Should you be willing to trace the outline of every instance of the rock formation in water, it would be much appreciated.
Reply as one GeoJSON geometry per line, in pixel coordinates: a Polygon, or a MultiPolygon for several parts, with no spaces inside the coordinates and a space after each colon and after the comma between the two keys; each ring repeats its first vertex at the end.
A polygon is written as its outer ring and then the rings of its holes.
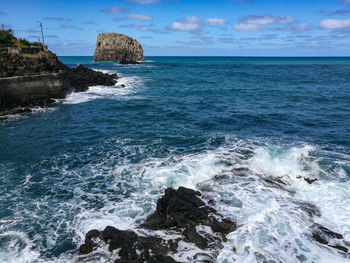
{"type": "Polygon", "coordinates": [[[75,68],[71,68],[69,71],[69,80],[75,92],[82,92],[88,90],[89,87],[92,86],[98,85],[111,86],[115,85],[117,81],[116,81],[118,77],[117,74],[107,74],[97,71],[95,71],[86,67],[82,65],[80,65],[75,68]]]}
{"type": "Polygon", "coordinates": [[[47,50],[48,51],[41,51],[36,54],[24,55],[19,52],[15,53],[9,52],[2,52],[0,59],[0,116],[3,115],[30,112],[30,107],[37,106],[45,107],[54,102],[54,99],[59,99],[63,98],[72,91],[78,92],[87,90],[89,86],[98,85],[102,85],[111,86],[116,84],[118,78],[116,74],[106,74],[92,70],[81,65],[75,68],[71,68],[60,62],[55,54],[47,50]]]}
{"type": "Polygon", "coordinates": [[[191,189],[181,187],[177,190],[170,188],[166,189],[164,196],[158,200],[156,211],[142,224],[135,230],[120,230],[112,226],[108,226],[102,231],[96,230],[92,230],[87,233],[85,239],[85,243],[81,245],[79,251],[81,255],[89,254],[98,248],[103,243],[108,244],[109,250],[112,251],[117,250],[119,258],[115,262],[121,263],[125,262],[134,263],[149,262],[158,263],[171,263],[184,262],[175,259],[169,255],[180,253],[179,248],[185,242],[191,246],[197,247],[197,251],[193,256],[193,260],[203,260],[203,262],[215,262],[215,259],[226,240],[226,235],[236,229],[236,224],[231,220],[220,215],[214,208],[209,206],[200,198],[201,194],[191,189]],[[158,235],[157,231],[171,231],[166,237],[158,235]]]}
{"type": "Polygon", "coordinates": [[[330,248],[333,248],[348,255],[350,255],[350,242],[349,242],[345,240],[344,239],[343,235],[335,232],[323,226],[316,223],[315,223],[311,226],[312,232],[312,238],[319,243],[330,248]]]}
{"type": "Polygon", "coordinates": [[[129,62],[126,64],[134,64],[140,61],[145,61],[145,58],[143,56],[143,51],[142,47],[140,43],[134,39],[128,36],[122,34],[112,33],[102,33],[98,35],[97,40],[96,47],[94,55],[94,61],[111,61],[118,62],[123,61],[124,63],[129,62]]]}

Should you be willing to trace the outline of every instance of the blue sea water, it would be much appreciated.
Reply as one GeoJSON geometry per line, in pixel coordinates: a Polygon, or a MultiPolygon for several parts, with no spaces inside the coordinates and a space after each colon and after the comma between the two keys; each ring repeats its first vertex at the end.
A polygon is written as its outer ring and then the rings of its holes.
{"type": "Polygon", "coordinates": [[[228,240],[218,257],[217,262],[263,262],[262,258],[271,262],[350,262],[349,258],[338,252],[319,245],[310,238],[310,226],[316,222],[344,235],[344,239],[350,240],[350,58],[161,57],[147,57],[148,62],[141,65],[121,66],[115,63],[94,63],[91,57],[60,57],[61,61],[72,67],[81,64],[97,70],[120,75],[119,84],[125,84],[126,88],[96,86],[83,93],[73,93],[50,109],[35,109],[34,114],[10,116],[0,120],[0,262],[74,262],[78,260],[77,250],[88,230],[113,225],[122,229],[132,229],[154,211],[157,199],[161,196],[165,188],[183,186],[201,190],[205,198],[216,200],[215,207],[220,213],[237,221],[240,227],[228,236],[228,240]],[[299,202],[310,202],[320,209],[321,217],[311,218],[298,207],[299,202]],[[262,177],[283,179],[286,183],[287,191],[264,183],[262,177]],[[248,168],[252,175],[242,178],[235,177],[234,168],[248,168]],[[227,173],[232,180],[224,184],[217,183],[212,177],[227,173]],[[302,177],[319,179],[310,185],[302,177]]]}

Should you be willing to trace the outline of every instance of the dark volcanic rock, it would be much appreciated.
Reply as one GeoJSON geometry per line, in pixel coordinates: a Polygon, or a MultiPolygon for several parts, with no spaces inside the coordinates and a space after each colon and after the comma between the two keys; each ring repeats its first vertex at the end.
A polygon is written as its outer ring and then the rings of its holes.
{"type": "Polygon", "coordinates": [[[350,255],[350,243],[344,240],[344,239],[343,235],[335,232],[327,228],[316,223],[312,225],[312,238],[319,243],[338,250],[342,252],[346,253],[350,255]]]}
{"type": "Polygon", "coordinates": [[[125,65],[130,64],[140,64],[140,62],[129,60],[123,58],[119,63],[120,64],[127,64],[125,65]]]}
{"type": "Polygon", "coordinates": [[[19,54],[13,54],[5,53],[0,56],[0,78],[18,76],[23,76],[43,74],[50,73],[55,73],[69,70],[69,67],[60,62],[55,54],[49,51],[39,52],[36,56],[30,57],[23,56],[19,54]]]}
{"type": "Polygon", "coordinates": [[[111,226],[108,226],[101,232],[97,230],[92,230],[87,233],[85,239],[85,243],[80,246],[79,251],[80,254],[86,254],[92,252],[97,245],[95,241],[98,238],[107,243],[110,251],[119,249],[118,255],[121,258],[115,261],[119,263],[130,262],[138,263],[145,262],[162,262],[177,263],[172,258],[165,255],[170,251],[175,252],[177,248],[177,243],[172,241],[165,241],[161,238],[150,236],[145,237],[137,235],[134,231],[125,231],[119,230],[111,226]]]}
{"type": "Polygon", "coordinates": [[[195,244],[200,248],[202,249],[206,249],[208,246],[208,241],[195,230],[197,229],[193,226],[190,226],[183,231],[182,234],[185,238],[185,240],[186,240],[195,244]]]}
{"type": "Polygon", "coordinates": [[[201,194],[191,189],[180,187],[177,191],[171,188],[165,189],[165,195],[158,200],[156,210],[141,226],[146,228],[155,230],[160,229],[182,228],[186,228],[190,226],[203,225],[210,226],[213,231],[225,234],[229,233],[236,229],[235,223],[219,215],[215,209],[206,205],[199,197],[201,194]]]}
{"type": "Polygon", "coordinates": [[[165,194],[158,201],[156,211],[140,226],[139,230],[143,235],[135,231],[127,230],[119,230],[111,226],[107,226],[103,231],[92,230],[87,233],[85,239],[85,243],[80,246],[79,251],[80,255],[91,253],[99,246],[99,242],[107,243],[110,251],[118,250],[119,259],[114,262],[122,263],[126,262],[137,263],[147,262],[152,263],[163,262],[174,263],[178,262],[168,255],[178,253],[178,243],[181,241],[192,243],[200,249],[208,252],[200,252],[194,255],[193,259],[202,262],[214,262],[219,250],[223,247],[222,242],[226,241],[226,234],[236,229],[236,224],[230,220],[222,217],[214,208],[207,206],[205,202],[199,198],[200,193],[190,189],[181,187],[177,190],[170,188],[166,189],[165,194]],[[149,230],[161,230],[172,231],[172,235],[166,238],[157,235],[149,230]],[[208,226],[213,232],[207,231],[208,226]]]}
{"type": "Polygon", "coordinates": [[[107,74],[89,69],[82,65],[80,65],[75,68],[70,69],[69,72],[69,79],[72,86],[75,90],[76,92],[80,92],[88,90],[89,86],[100,85],[108,86],[112,86],[116,84],[117,82],[117,78],[118,78],[116,74],[107,74]]]}
{"type": "Polygon", "coordinates": [[[6,110],[5,109],[1,110],[0,111],[0,116],[10,115],[21,114],[27,113],[31,113],[33,111],[29,108],[25,107],[26,108],[14,108],[6,110]]]}

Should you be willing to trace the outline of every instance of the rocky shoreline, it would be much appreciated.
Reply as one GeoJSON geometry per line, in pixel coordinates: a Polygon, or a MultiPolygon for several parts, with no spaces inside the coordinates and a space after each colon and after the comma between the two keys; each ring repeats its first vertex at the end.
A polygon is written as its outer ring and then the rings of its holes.
{"type": "Polygon", "coordinates": [[[31,112],[30,108],[37,106],[46,107],[52,104],[55,99],[62,99],[72,92],[82,92],[88,90],[89,86],[99,85],[112,86],[116,84],[119,77],[115,74],[107,74],[90,69],[82,65],[80,65],[75,68],[71,68],[59,61],[55,54],[49,51],[41,51],[33,57],[27,57],[20,54],[12,53],[5,53],[1,55],[0,60],[0,116],[11,114],[15,114],[31,112]]]}
{"type": "MultiPolygon", "coordinates": [[[[134,229],[128,230],[121,230],[113,226],[108,226],[102,230],[93,229],[86,234],[84,243],[79,248],[79,260],[86,262],[94,262],[102,258],[117,263],[158,263],[215,262],[220,252],[226,243],[228,234],[235,235],[235,231],[244,226],[219,214],[213,206],[216,202],[212,200],[205,200],[205,196],[201,192],[182,187],[177,190],[170,188],[166,189],[164,194],[157,202],[156,210],[141,224],[134,229]],[[98,248],[107,247],[110,254],[105,254],[98,248]]],[[[319,209],[313,204],[299,201],[295,203],[296,208],[305,213],[307,220],[304,224],[309,225],[305,234],[312,242],[346,256],[350,256],[350,242],[344,240],[344,236],[317,223],[317,217],[321,216],[319,209]]],[[[262,182],[283,190],[288,183],[276,178],[264,178],[259,176],[262,182]]],[[[231,172],[238,176],[248,175],[251,171],[244,169],[235,169],[231,172]]],[[[224,175],[212,178],[214,183],[219,181],[223,184],[230,179],[224,175]]],[[[262,262],[270,262],[270,260],[261,255],[255,254],[262,262]]],[[[232,247],[232,253],[236,253],[236,248],[232,247]]],[[[200,184],[199,188],[205,191],[200,184]]]]}
{"type": "Polygon", "coordinates": [[[111,252],[117,249],[119,258],[114,262],[118,263],[127,262],[133,263],[150,262],[161,262],[178,263],[182,262],[172,258],[169,254],[176,254],[181,244],[191,243],[198,248],[199,252],[194,255],[194,258],[205,260],[205,262],[214,262],[226,239],[226,235],[233,231],[237,228],[236,223],[222,216],[211,206],[205,203],[201,198],[201,193],[187,188],[181,187],[177,190],[170,188],[166,189],[164,195],[158,200],[156,211],[143,223],[139,226],[137,230],[120,230],[112,226],[108,226],[102,231],[94,229],[87,233],[85,239],[85,243],[80,246],[78,254],[82,255],[91,253],[98,248],[101,244],[105,243],[111,252]],[[171,231],[171,234],[166,238],[157,235],[156,230],[165,231],[171,231]]]}

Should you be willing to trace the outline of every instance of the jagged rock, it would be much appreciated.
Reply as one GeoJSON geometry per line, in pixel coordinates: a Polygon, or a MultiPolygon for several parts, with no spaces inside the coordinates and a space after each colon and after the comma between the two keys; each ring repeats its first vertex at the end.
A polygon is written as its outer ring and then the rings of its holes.
{"type": "Polygon", "coordinates": [[[51,73],[55,73],[69,70],[69,67],[59,61],[56,55],[50,51],[42,51],[32,57],[23,56],[19,54],[9,53],[5,53],[0,56],[0,78],[18,76],[25,76],[42,74],[51,73]]]}
{"type": "Polygon", "coordinates": [[[309,184],[311,184],[317,181],[319,180],[315,178],[316,179],[304,178],[305,181],[309,184]]]}
{"type": "Polygon", "coordinates": [[[14,108],[6,110],[1,110],[0,112],[0,116],[10,115],[21,114],[27,113],[31,113],[33,111],[29,108],[25,107],[26,108],[14,108]]]}
{"type": "Polygon", "coordinates": [[[72,86],[75,90],[77,92],[87,91],[90,86],[98,85],[111,86],[116,85],[118,76],[115,74],[107,74],[90,69],[82,65],[80,65],[75,68],[70,69],[69,74],[69,79],[72,86]]]}
{"type": "Polygon", "coordinates": [[[155,230],[160,229],[185,228],[192,226],[201,225],[210,226],[213,231],[225,234],[229,233],[236,229],[235,223],[228,219],[226,219],[219,215],[215,209],[206,205],[199,197],[202,194],[191,189],[180,187],[177,191],[171,188],[165,189],[165,195],[158,200],[156,210],[141,226],[146,228],[155,230]]]}
{"type": "Polygon", "coordinates": [[[195,244],[200,248],[202,249],[206,249],[208,246],[208,241],[195,230],[197,229],[193,226],[190,226],[183,231],[182,234],[185,238],[185,240],[186,240],[195,244]]]}
{"type": "Polygon", "coordinates": [[[121,64],[126,64],[124,65],[133,64],[140,64],[140,62],[129,60],[122,58],[120,62],[118,63],[121,64]]]}
{"type": "Polygon", "coordinates": [[[343,235],[335,232],[323,226],[316,223],[311,226],[312,232],[312,238],[317,242],[321,244],[338,250],[339,251],[346,253],[350,255],[350,242],[345,241],[343,235]]]}
{"type": "Polygon", "coordinates": [[[146,262],[162,262],[177,263],[172,258],[166,255],[169,251],[175,252],[177,248],[177,243],[171,240],[167,241],[157,237],[149,236],[145,237],[137,235],[134,231],[127,231],[119,230],[111,226],[108,226],[101,232],[97,230],[92,230],[87,233],[85,239],[85,243],[80,246],[79,251],[80,255],[91,253],[97,244],[94,240],[99,239],[107,243],[110,251],[119,249],[118,254],[120,258],[114,262],[120,263],[129,262],[137,263],[146,262]]]}
{"type": "Polygon", "coordinates": [[[85,243],[80,246],[79,251],[79,255],[89,254],[97,248],[99,242],[103,242],[107,244],[110,251],[118,250],[118,259],[114,262],[121,263],[127,262],[134,263],[141,263],[145,262],[152,263],[180,263],[168,255],[178,253],[179,243],[181,241],[192,243],[200,249],[206,251],[195,254],[192,259],[198,262],[214,262],[219,250],[223,247],[222,242],[226,241],[226,234],[236,229],[236,224],[230,220],[222,217],[214,208],[207,206],[205,202],[199,198],[200,193],[184,187],[181,187],[177,190],[170,188],[166,189],[165,194],[158,201],[156,210],[144,223],[140,225],[138,231],[145,234],[140,235],[137,231],[125,230],[119,230],[111,226],[107,226],[103,231],[92,230],[87,233],[85,239],[85,243]],[[167,238],[161,237],[148,230],[160,230],[171,230],[173,234],[167,238]]]}
{"type": "Polygon", "coordinates": [[[145,58],[143,56],[143,51],[142,47],[140,43],[134,39],[128,36],[122,34],[112,33],[102,33],[98,35],[97,40],[96,47],[94,55],[94,61],[114,61],[116,62],[121,61],[125,61],[130,62],[127,64],[134,64],[139,61],[145,61],[145,58]]]}

